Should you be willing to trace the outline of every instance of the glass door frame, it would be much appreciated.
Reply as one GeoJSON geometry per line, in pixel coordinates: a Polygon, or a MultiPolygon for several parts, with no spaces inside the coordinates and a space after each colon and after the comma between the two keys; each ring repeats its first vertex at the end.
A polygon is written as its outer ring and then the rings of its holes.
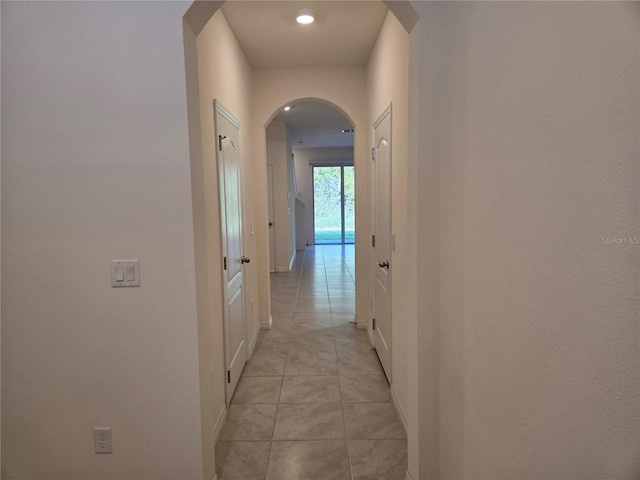
{"type": "MultiPolygon", "coordinates": [[[[314,244],[327,244],[325,245],[336,244],[342,245],[346,244],[346,229],[345,200],[345,167],[353,168],[355,177],[355,166],[351,163],[329,163],[325,164],[312,164],[312,175],[313,203],[314,240],[314,244]],[[315,192],[316,188],[315,177],[315,168],[340,168],[340,208],[341,222],[340,241],[339,243],[327,242],[317,242],[316,231],[316,201],[315,192]]],[[[348,244],[355,244],[355,222],[354,225],[354,241],[348,244]]],[[[354,189],[355,187],[355,178],[354,179],[354,189]]]]}

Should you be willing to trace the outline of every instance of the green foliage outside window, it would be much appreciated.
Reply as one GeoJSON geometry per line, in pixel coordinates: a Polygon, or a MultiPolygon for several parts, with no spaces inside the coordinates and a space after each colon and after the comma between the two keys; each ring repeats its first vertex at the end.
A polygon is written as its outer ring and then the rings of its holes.
{"type": "Polygon", "coordinates": [[[341,171],[344,167],[344,205],[345,243],[353,243],[355,236],[355,179],[353,166],[342,167],[336,166],[332,167],[314,167],[314,207],[315,243],[342,243],[342,187],[341,171]]]}

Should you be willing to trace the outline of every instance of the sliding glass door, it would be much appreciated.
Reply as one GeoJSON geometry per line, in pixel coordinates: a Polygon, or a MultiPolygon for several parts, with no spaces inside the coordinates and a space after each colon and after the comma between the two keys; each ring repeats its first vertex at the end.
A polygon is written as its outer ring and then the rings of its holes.
{"type": "Polygon", "coordinates": [[[313,166],[314,207],[314,244],[341,244],[348,243],[353,244],[355,240],[355,179],[353,166],[313,166]]]}

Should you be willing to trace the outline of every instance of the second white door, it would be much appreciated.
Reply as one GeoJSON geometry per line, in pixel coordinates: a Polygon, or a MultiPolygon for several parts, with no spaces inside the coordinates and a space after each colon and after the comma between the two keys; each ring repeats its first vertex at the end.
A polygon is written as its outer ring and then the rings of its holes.
{"type": "Polygon", "coordinates": [[[374,346],[389,382],[392,380],[392,327],[391,304],[391,168],[391,107],[390,105],[374,124],[374,140],[373,159],[375,180],[374,201],[374,239],[373,243],[375,280],[374,293],[374,346]]]}
{"type": "Polygon", "coordinates": [[[223,261],[224,321],[224,332],[227,382],[226,395],[227,404],[230,402],[247,359],[245,335],[243,265],[250,260],[243,256],[243,227],[241,185],[241,172],[239,152],[239,122],[216,101],[216,129],[218,152],[218,170],[220,195],[221,237],[223,261]]]}

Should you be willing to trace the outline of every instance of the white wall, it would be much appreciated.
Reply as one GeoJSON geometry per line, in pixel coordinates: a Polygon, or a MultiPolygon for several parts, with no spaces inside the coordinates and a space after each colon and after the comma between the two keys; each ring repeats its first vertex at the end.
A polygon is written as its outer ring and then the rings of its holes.
{"type": "MultiPolygon", "coordinates": [[[[431,357],[425,350],[435,347],[428,335],[439,334],[439,408],[425,390],[433,386],[433,365],[420,364],[417,377],[432,382],[418,386],[420,397],[439,415],[439,465],[421,443],[420,476],[415,475],[415,458],[410,463],[414,479],[433,472],[443,478],[541,479],[636,478],[640,472],[638,395],[639,319],[639,245],[607,243],[606,238],[637,238],[639,213],[638,162],[639,97],[638,88],[638,3],[478,3],[435,5],[415,2],[423,23],[419,28],[419,96],[416,170],[439,194],[436,200],[426,187],[418,191],[418,239],[428,250],[418,258],[418,285],[425,285],[425,300],[431,300],[434,285],[440,292],[437,316],[418,294],[418,362],[431,357]],[[434,209],[435,202],[440,204],[440,222],[434,209]],[[428,87],[440,89],[436,95],[424,89],[428,87]]],[[[433,410],[420,412],[421,425],[432,422],[433,410]]],[[[433,440],[418,431],[420,439],[433,440]]]]}
{"type": "MultiPolygon", "coordinates": [[[[190,101],[191,164],[197,274],[200,373],[203,420],[202,427],[205,478],[212,477],[215,469],[214,458],[215,435],[224,420],[225,411],[225,369],[222,297],[219,198],[217,167],[217,146],[214,123],[214,99],[218,101],[240,121],[240,155],[244,203],[244,255],[255,258],[255,237],[250,234],[255,221],[253,205],[252,184],[255,180],[247,159],[250,148],[249,119],[251,88],[251,69],[222,12],[218,11],[197,35],[197,41],[192,32],[187,56],[192,60],[190,77],[196,77],[197,81],[190,89],[191,94],[198,92],[199,97],[190,101]]],[[[247,314],[245,329],[247,345],[258,329],[257,305],[257,269],[254,262],[244,266],[244,288],[247,314]]]]}
{"type": "Polygon", "coordinates": [[[202,472],[193,236],[181,16],[186,8],[186,3],[101,2],[2,2],[2,383],[2,478],[95,479],[200,479],[202,472]],[[142,287],[113,289],[110,283],[110,259],[140,258],[142,287]],[[113,428],[113,455],[95,455],[92,436],[94,425],[113,428]]]}
{"type": "MultiPolygon", "coordinates": [[[[366,120],[365,72],[362,67],[348,68],[266,68],[254,69],[252,112],[251,119],[253,140],[252,159],[255,176],[263,180],[254,185],[256,198],[261,199],[256,204],[256,241],[258,246],[260,303],[260,319],[268,319],[270,308],[269,290],[268,247],[268,230],[266,168],[265,128],[274,115],[286,104],[296,99],[322,99],[338,107],[355,125],[356,207],[360,209],[357,214],[356,231],[368,231],[368,166],[366,120]]],[[[365,257],[358,252],[366,252],[366,238],[362,236],[355,240],[362,243],[356,250],[356,316],[364,315],[360,324],[366,325],[368,312],[368,265],[365,257]]]]}
{"type": "Polygon", "coordinates": [[[293,254],[292,247],[295,253],[295,241],[291,244],[291,225],[295,212],[290,206],[290,200],[295,197],[291,189],[289,171],[291,162],[289,153],[287,127],[283,121],[272,121],[266,129],[266,158],[267,164],[272,166],[273,176],[274,225],[275,233],[275,244],[276,272],[289,272],[293,254]]]}
{"type": "Polygon", "coordinates": [[[408,479],[439,478],[440,454],[448,445],[440,445],[440,338],[439,325],[440,303],[439,227],[440,135],[440,101],[441,21],[444,4],[440,2],[430,2],[420,6],[420,21],[411,29],[409,55],[409,146],[407,168],[407,209],[408,223],[407,249],[415,253],[415,261],[407,263],[407,346],[406,353],[407,375],[407,401],[408,479]]]}
{"type": "MultiPolygon", "coordinates": [[[[392,315],[392,389],[403,417],[406,418],[407,396],[406,351],[407,333],[407,291],[410,284],[406,275],[408,262],[413,260],[415,252],[408,250],[407,200],[408,110],[408,74],[409,36],[395,16],[390,11],[384,22],[367,66],[367,86],[369,119],[367,129],[370,135],[369,142],[373,147],[373,124],[388,106],[392,103],[392,138],[391,181],[392,233],[395,237],[395,248],[391,253],[392,315]]],[[[368,242],[369,261],[372,265],[375,260],[373,250],[368,242]]],[[[375,190],[372,186],[370,200],[373,205],[375,190]]],[[[370,230],[367,235],[368,239],[374,231],[370,230]]]]}
{"type": "Polygon", "coordinates": [[[313,168],[310,163],[324,163],[331,164],[336,162],[340,163],[353,162],[354,154],[353,148],[347,147],[333,147],[329,148],[294,148],[295,167],[298,189],[298,197],[307,205],[306,212],[306,242],[309,246],[314,244],[314,209],[313,186],[313,168]]]}

